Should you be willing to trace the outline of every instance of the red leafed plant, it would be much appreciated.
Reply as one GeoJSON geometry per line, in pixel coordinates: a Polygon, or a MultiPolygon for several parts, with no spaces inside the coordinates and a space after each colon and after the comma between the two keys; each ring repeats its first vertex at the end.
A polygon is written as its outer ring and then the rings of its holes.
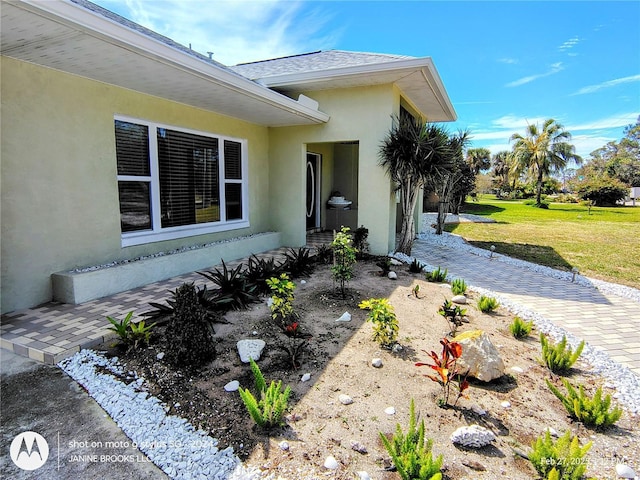
{"type": "Polygon", "coordinates": [[[434,364],[418,362],[414,366],[428,366],[437,372],[437,375],[432,375],[426,374],[427,377],[441,385],[443,390],[443,397],[438,402],[440,406],[448,406],[452,383],[458,388],[458,394],[453,404],[454,407],[465,390],[470,386],[467,380],[468,372],[462,375],[456,362],[462,353],[462,347],[459,343],[449,341],[446,337],[439,341],[443,347],[440,357],[435,351],[427,352],[434,362],[434,364]]]}

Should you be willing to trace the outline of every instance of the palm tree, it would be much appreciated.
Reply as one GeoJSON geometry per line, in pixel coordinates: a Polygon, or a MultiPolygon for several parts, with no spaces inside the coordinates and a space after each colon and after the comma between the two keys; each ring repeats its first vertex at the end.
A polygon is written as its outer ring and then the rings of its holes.
{"type": "Polygon", "coordinates": [[[512,156],[514,163],[514,171],[527,171],[536,182],[536,205],[541,205],[541,193],[543,180],[553,172],[566,168],[568,162],[572,160],[577,164],[582,163],[582,158],[575,153],[575,147],[569,143],[572,135],[553,119],[547,119],[542,126],[541,130],[537,124],[528,125],[525,137],[517,133],[511,136],[511,141],[515,141],[512,151],[512,156]]]}
{"type": "Polygon", "coordinates": [[[504,190],[508,190],[510,186],[509,182],[510,166],[510,151],[501,151],[493,155],[492,160],[493,167],[492,172],[496,179],[493,181],[497,184],[498,196],[500,197],[504,190]]]}
{"type": "Polygon", "coordinates": [[[422,188],[429,179],[438,173],[446,169],[451,157],[449,153],[450,148],[448,132],[442,127],[431,123],[422,124],[410,117],[404,117],[396,120],[394,125],[384,140],[379,152],[380,164],[387,172],[400,194],[401,202],[402,219],[400,241],[395,251],[410,255],[415,235],[414,213],[418,197],[422,188]]]}
{"type": "Polygon", "coordinates": [[[488,149],[484,148],[473,148],[468,150],[466,156],[466,160],[476,176],[481,170],[488,170],[491,165],[491,153],[488,149]]]}

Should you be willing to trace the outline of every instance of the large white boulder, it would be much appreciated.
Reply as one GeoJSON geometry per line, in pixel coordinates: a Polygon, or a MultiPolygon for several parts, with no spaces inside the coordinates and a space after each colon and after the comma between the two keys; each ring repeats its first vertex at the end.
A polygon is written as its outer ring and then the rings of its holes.
{"type": "Polygon", "coordinates": [[[450,438],[453,443],[456,444],[471,448],[480,448],[485,446],[496,440],[495,435],[490,430],[476,424],[460,427],[453,432],[450,438]]]}
{"type": "Polygon", "coordinates": [[[252,359],[257,362],[260,358],[263,351],[266,345],[264,341],[259,339],[244,339],[237,342],[237,346],[238,352],[243,363],[249,363],[251,358],[252,359]]]}
{"type": "Polygon", "coordinates": [[[469,376],[482,381],[488,382],[500,377],[504,374],[505,366],[503,361],[497,349],[491,341],[488,334],[481,330],[473,330],[458,335],[452,340],[462,345],[462,354],[458,361],[459,371],[463,373],[469,370],[469,376]]]}

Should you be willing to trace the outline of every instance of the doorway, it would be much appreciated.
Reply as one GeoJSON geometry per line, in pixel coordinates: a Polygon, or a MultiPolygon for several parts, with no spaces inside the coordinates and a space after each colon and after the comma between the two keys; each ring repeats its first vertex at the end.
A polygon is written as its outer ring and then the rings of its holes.
{"type": "Polygon", "coordinates": [[[313,153],[307,153],[306,164],[306,202],[305,206],[306,216],[306,227],[307,231],[319,231],[321,226],[320,220],[321,177],[321,155],[313,153]]]}

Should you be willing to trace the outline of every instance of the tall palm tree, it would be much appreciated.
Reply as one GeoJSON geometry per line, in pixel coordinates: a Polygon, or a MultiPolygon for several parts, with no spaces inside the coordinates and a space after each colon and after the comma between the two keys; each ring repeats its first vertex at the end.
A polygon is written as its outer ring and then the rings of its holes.
{"type": "Polygon", "coordinates": [[[483,148],[473,148],[467,150],[466,159],[467,162],[473,171],[476,176],[481,170],[488,170],[491,165],[491,153],[489,149],[483,148]]]}
{"type": "Polygon", "coordinates": [[[501,151],[493,155],[492,162],[493,167],[492,170],[493,175],[497,178],[498,196],[501,195],[503,190],[508,190],[509,185],[510,163],[510,151],[501,151]]]}
{"type": "Polygon", "coordinates": [[[409,255],[415,238],[414,212],[421,189],[430,178],[447,168],[451,158],[448,132],[442,127],[431,123],[422,124],[410,117],[404,117],[396,120],[394,125],[382,143],[379,154],[380,158],[380,164],[387,172],[400,194],[402,217],[400,241],[395,251],[409,255]]]}
{"type": "Polygon", "coordinates": [[[553,119],[546,119],[541,128],[536,124],[528,126],[524,136],[517,133],[512,135],[511,141],[515,141],[512,151],[515,171],[528,171],[529,175],[536,180],[536,205],[541,205],[541,193],[543,180],[553,172],[566,168],[568,162],[572,160],[577,164],[582,163],[582,158],[575,153],[575,147],[569,143],[572,135],[553,119]]]}

